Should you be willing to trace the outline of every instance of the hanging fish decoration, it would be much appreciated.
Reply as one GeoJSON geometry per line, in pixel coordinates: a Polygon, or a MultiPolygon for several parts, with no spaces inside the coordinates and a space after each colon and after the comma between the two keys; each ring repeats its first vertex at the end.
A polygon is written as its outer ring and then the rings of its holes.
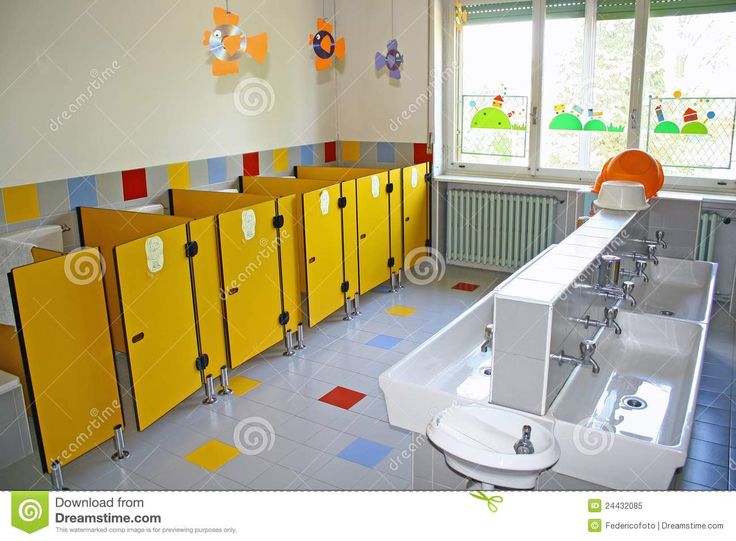
{"type": "Polygon", "coordinates": [[[210,52],[214,57],[212,65],[212,75],[221,76],[240,72],[237,60],[246,52],[258,63],[264,63],[268,48],[268,37],[266,32],[253,36],[247,36],[239,26],[239,16],[220,7],[216,7],[212,10],[215,27],[213,31],[205,31],[202,45],[208,46],[210,52]]]}
{"type": "Polygon", "coordinates": [[[317,71],[321,71],[327,69],[332,66],[332,58],[335,56],[342,61],[345,57],[345,53],[346,47],[344,38],[340,38],[336,42],[332,34],[333,26],[322,18],[318,18],[317,25],[317,34],[309,34],[309,41],[317,58],[315,60],[315,66],[317,71]]]}
{"type": "Polygon", "coordinates": [[[395,79],[400,79],[401,77],[400,67],[402,66],[404,60],[403,55],[399,52],[397,40],[393,39],[387,43],[387,52],[385,55],[377,52],[375,56],[375,68],[379,71],[385,67],[388,71],[389,77],[395,79]]]}

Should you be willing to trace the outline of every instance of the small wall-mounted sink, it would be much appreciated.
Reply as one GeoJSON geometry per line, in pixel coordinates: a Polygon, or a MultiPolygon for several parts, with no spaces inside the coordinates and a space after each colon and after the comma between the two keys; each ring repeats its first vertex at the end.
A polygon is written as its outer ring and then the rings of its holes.
{"type": "Polygon", "coordinates": [[[650,278],[649,282],[636,281],[634,296],[638,302],[635,312],[698,322],[706,322],[709,318],[718,264],[708,262],[683,260],[661,257],[658,265],[648,264],[646,271],[650,278]]]}
{"type": "Polygon", "coordinates": [[[614,489],[643,490],[662,490],[668,488],[676,469],[684,465],[695,415],[696,395],[703,357],[706,329],[703,324],[649,315],[622,312],[619,316],[623,334],[606,333],[598,345],[595,356],[600,368],[599,375],[581,367],[576,368],[549,412],[555,419],[554,435],[563,451],[554,471],[614,489]]]}

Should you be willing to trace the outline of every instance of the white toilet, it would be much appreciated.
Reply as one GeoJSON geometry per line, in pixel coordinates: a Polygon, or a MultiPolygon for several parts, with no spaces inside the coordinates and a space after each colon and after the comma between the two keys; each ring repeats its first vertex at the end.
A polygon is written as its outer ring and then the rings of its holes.
{"type": "Polygon", "coordinates": [[[560,457],[560,448],[552,433],[538,422],[519,414],[492,406],[471,405],[450,407],[439,414],[428,424],[427,435],[432,443],[442,451],[449,467],[465,476],[480,483],[482,488],[490,489],[496,486],[517,489],[531,489],[535,487],[539,474],[554,465],[560,457]],[[532,454],[517,454],[514,446],[522,437],[522,431],[525,425],[531,427],[531,440],[534,450],[532,454]]]}

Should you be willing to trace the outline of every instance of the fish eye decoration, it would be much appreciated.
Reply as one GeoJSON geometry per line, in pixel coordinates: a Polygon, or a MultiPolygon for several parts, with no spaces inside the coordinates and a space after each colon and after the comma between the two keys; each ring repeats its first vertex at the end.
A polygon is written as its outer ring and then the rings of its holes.
{"type": "Polygon", "coordinates": [[[468,13],[466,9],[460,1],[456,0],[455,4],[454,15],[456,29],[458,32],[462,30],[463,26],[467,23],[468,19],[468,13]]]}
{"type": "Polygon", "coordinates": [[[229,6],[225,8],[217,7],[213,8],[213,17],[215,28],[211,31],[205,31],[202,44],[208,47],[210,53],[213,57],[212,72],[214,76],[221,76],[238,73],[239,71],[238,59],[245,53],[249,54],[257,63],[264,63],[268,50],[268,34],[264,33],[248,37],[243,30],[238,26],[240,18],[237,14],[230,12],[229,6]]]}
{"type": "Polygon", "coordinates": [[[377,52],[375,56],[375,67],[378,72],[384,68],[388,69],[388,76],[393,79],[399,80],[401,77],[400,69],[404,61],[403,55],[399,52],[397,40],[393,39],[387,43],[387,52],[384,54],[377,52]]]}
{"type": "Polygon", "coordinates": [[[316,56],[315,61],[315,66],[317,71],[322,71],[329,68],[333,65],[333,56],[340,60],[344,60],[346,47],[345,39],[341,38],[336,40],[333,36],[333,25],[329,23],[323,18],[318,18],[317,23],[317,34],[309,34],[309,42],[316,56]]]}

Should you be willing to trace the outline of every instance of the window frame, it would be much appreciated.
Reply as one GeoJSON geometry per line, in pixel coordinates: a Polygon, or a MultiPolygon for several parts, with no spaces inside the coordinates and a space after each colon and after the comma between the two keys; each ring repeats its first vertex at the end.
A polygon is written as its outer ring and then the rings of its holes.
{"type": "MultiPolygon", "coordinates": [[[[585,185],[594,182],[599,172],[595,170],[544,168],[540,166],[542,133],[541,112],[543,76],[544,36],[547,0],[532,0],[532,40],[531,91],[529,101],[527,124],[529,132],[528,166],[516,166],[469,163],[459,161],[462,111],[462,47],[462,31],[456,31],[454,19],[454,0],[445,0],[445,15],[442,27],[444,37],[442,50],[444,66],[455,66],[454,76],[446,80],[443,85],[442,137],[447,143],[443,151],[442,173],[450,175],[463,175],[536,181],[563,182],[585,185]]],[[[634,32],[626,139],[627,148],[641,148],[641,142],[648,30],[650,14],[650,2],[646,0],[635,0],[634,32]]],[[[736,181],[726,178],[710,178],[691,176],[667,175],[665,189],[674,190],[720,193],[735,193],[736,181]]],[[[585,38],[595,44],[597,0],[586,0],[585,17],[585,38]]],[[[478,0],[489,4],[504,3],[510,0],[478,0]]],[[[585,51],[583,55],[594,56],[594,48],[585,51]]]]}

